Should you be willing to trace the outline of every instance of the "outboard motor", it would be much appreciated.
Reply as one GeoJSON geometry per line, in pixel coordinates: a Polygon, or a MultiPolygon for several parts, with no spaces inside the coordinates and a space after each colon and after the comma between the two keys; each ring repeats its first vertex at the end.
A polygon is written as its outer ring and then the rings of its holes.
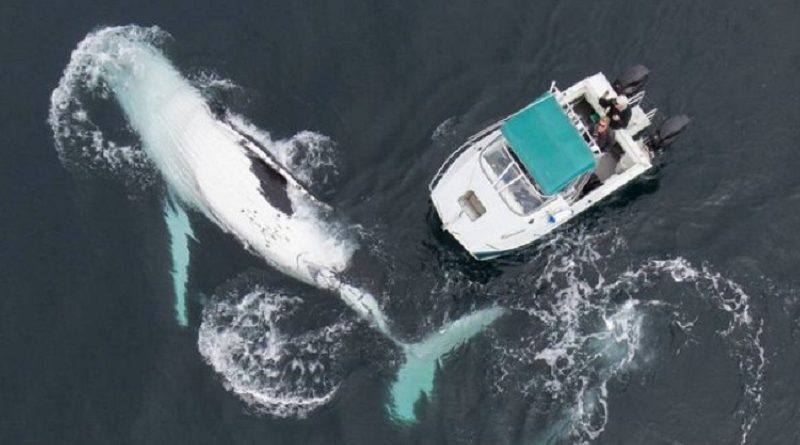
{"type": "Polygon", "coordinates": [[[625,95],[629,97],[642,90],[648,79],[650,71],[643,65],[635,65],[624,72],[613,82],[612,86],[617,93],[625,95]]]}
{"type": "Polygon", "coordinates": [[[670,118],[663,123],[655,133],[650,138],[649,144],[652,149],[664,148],[672,143],[690,122],[690,118],[686,115],[679,115],[670,118]]]}

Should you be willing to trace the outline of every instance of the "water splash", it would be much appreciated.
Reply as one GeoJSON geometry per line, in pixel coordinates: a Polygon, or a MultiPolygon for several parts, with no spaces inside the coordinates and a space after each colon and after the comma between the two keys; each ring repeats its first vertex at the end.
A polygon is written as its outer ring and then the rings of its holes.
{"type": "Polygon", "coordinates": [[[684,258],[652,259],[619,269],[619,258],[609,253],[623,246],[614,235],[574,231],[556,235],[541,247],[550,259],[537,277],[516,287],[529,290],[510,300],[507,305],[530,316],[529,329],[522,329],[509,339],[495,339],[494,344],[500,356],[491,382],[498,394],[521,393],[537,401],[547,400],[537,405],[539,410],[531,424],[539,426],[528,434],[531,443],[588,443],[597,439],[605,430],[611,408],[607,402],[610,382],[627,375],[633,370],[646,366],[654,351],[641,352],[648,334],[644,321],[667,320],[671,329],[680,330],[685,339],[672,354],[700,343],[691,336],[699,316],[710,316],[715,322],[724,321],[717,333],[726,345],[728,354],[737,361],[742,381],[741,403],[737,407],[736,420],[740,425],[740,443],[745,444],[761,410],[764,379],[765,355],[761,342],[764,322],[753,311],[751,298],[741,286],[706,264],[697,267],[684,258]],[[671,291],[661,295],[662,288],[672,290],[676,286],[685,291],[677,294],[671,291]],[[705,315],[697,306],[711,310],[705,315]],[[608,243],[602,253],[598,245],[608,243]]]}
{"type": "Polygon", "coordinates": [[[764,320],[753,315],[751,296],[739,284],[714,270],[707,263],[696,267],[683,257],[677,257],[664,260],[651,260],[641,269],[631,274],[637,278],[651,280],[653,274],[668,273],[675,282],[692,284],[697,292],[712,299],[718,309],[728,314],[729,318],[726,326],[718,331],[719,335],[727,340],[726,344],[731,354],[737,359],[740,373],[743,378],[743,399],[735,414],[740,422],[740,444],[747,444],[748,437],[760,414],[763,406],[763,390],[765,369],[767,362],[762,341],[764,320]]]}
{"type": "MultiPolygon", "coordinates": [[[[108,106],[110,92],[103,84],[103,64],[100,59],[105,58],[102,39],[88,38],[83,40],[73,52],[70,61],[57,86],[52,93],[48,119],[54,138],[55,147],[60,160],[65,167],[78,174],[101,174],[119,178],[132,189],[145,190],[156,182],[158,172],[144,151],[136,135],[124,129],[125,121],[117,109],[108,106]]],[[[169,36],[158,28],[147,28],[129,27],[127,31],[130,40],[160,45],[169,36]]]]}
{"type": "Polygon", "coordinates": [[[331,400],[339,387],[341,376],[335,360],[339,353],[344,335],[350,331],[351,325],[346,322],[338,322],[310,330],[300,335],[292,335],[288,330],[303,301],[299,298],[289,296],[285,293],[247,284],[247,278],[242,278],[234,288],[217,297],[215,303],[204,308],[202,322],[198,335],[198,346],[201,353],[224,378],[226,387],[247,402],[253,409],[279,417],[303,417],[331,400]]]}

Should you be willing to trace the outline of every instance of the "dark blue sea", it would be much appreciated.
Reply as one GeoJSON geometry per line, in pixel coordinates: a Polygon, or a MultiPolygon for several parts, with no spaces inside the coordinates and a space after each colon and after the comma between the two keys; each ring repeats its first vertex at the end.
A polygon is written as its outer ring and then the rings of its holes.
{"type": "Polygon", "coordinates": [[[272,1],[52,2],[7,0],[0,4],[0,339],[0,443],[5,444],[746,444],[800,444],[800,124],[800,2],[721,0],[359,1],[272,1]],[[357,240],[347,279],[374,294],[398,339],[416,343],[459,318],[495,306],[506,312],[434,363],[432,388],[414,396],[413,416],[401,419],[391,407],[405,356],[401,344],[379,332],[333,293],[281,273],[196,209],[186,212],[193,236],[186,237],[185,297],[178,296],[174,220],[164,216],[170,188],[143,151],[138,128],[126,120],[112,94],[80,82],[82,107],[69,108],[68,134],[54,130],[52,112],[78,44],[110,27],[129,25],[164,56],[207,101],[245,118],[315,195],[333,208],[331,218],[357,240]],[[652,170],[537,244],[497,261],[473,260],[440,226],[427,185],[447,156],[473,134],[537,98],[555,79],[562,88],[600,71],[612,77],[639,62],[651,70],[645,103],[663,117],[687,113],[693,121],[675,144],[659,153],[652,170]]]}

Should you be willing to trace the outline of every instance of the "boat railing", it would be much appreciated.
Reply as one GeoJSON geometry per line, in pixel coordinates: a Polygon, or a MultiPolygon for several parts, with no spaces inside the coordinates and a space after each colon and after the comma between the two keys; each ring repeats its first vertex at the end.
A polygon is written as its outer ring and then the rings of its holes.
{"type": "Polygon", "coordinates": [[[571,104],[567,102],[562,104],[560,99],[562,98],[563,94],[556,85],[555,81],[552,81],[549,92],[554,95],[566,113],[573,125],[579,132],[588,144],[593,153],[598,154],[600,153],[600,149],[591,133],[578,114],[574,110],[571,104]]]}
{"type": "Polygon", "coordinates": [[[648,122],[648,124],[653,122],[653,120],[658,110],[656,107],[652,108],[648,111],[644,111],[644,101],[646,90],[642,90],[630,97],[630,106],[639,105],[642,110],[643,111],[648,122]]]}
{"type": "Polygon", "coordinates": [[[429,184],[429,192],[432,192],[438,182],[444,174],[446,170],[454,161],[456,157],[462,153],[468,148],[477,140],[483,137],[489,133],[495,130],[507,120],[512,115],[510,115],[473,135],[464,142],[461,146],[448,156],[438,170],[429,184]]]}
{"type": "MultiPolygon", "coordinates": [[[[439,168],[429,184],[428,188],[431,193],[445,172],[458,156],[473,144],[477,140],[495,130],[518,112],[515,112],[470,137],[466,142],[448,156],[439,168]]],[[[569,103],[561,105],[573,124],[587,142],[591,150],[596,154],[600,153],[599,147],[586,126],[569,103]]],[[[560,99],[563,97],[563,93],[557,86],[554,80],[550,85],[549,92],[561,103],[560,99]]]]}
{"type": "Polygon", "coordinates": [[[634,106],[641,103],[645,96],[645,90],[641,90],[629,98],[629,106],[634,106]]]}
{"type": "Polygon", "coordinates": [[[468,147],[469,147],[473,139],[471,138],[463,144],[446,158],[442,165],[439,168],[433,178],[429,184],[429,192],[433,193],[433,190],[438,182],[444,174],[445,170],[450,166],[456,157],[460,154],[468,147]]]}
{"type": "Polygon", "coordinates": [[[549,92],[558,98],[562,95],[562,93],[558,88],[555,81],[552,81],[549,90],[549,92]]]}

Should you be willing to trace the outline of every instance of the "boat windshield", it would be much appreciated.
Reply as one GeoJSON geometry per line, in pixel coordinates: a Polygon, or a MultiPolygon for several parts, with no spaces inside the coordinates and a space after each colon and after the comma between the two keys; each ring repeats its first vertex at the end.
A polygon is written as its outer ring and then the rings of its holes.
{"type": "Polygon", "coordinates": [[[485,149],[482,157],[482,168],[494,188],[512,211],[521,215],[529,214],[538,208],[543,201],[541,194],[537,191],[531,180],[519,166],[502,141],[497,141],[485,149]]]}

